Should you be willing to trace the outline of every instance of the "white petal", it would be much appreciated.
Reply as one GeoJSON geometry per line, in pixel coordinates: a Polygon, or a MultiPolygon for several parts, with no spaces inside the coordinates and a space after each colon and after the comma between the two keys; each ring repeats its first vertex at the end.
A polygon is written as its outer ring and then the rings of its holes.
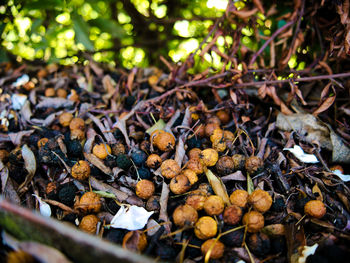
{"type": "Polygon", "coordinates": [[[23,75],[16,80],[12,85],[12,86],[17,87],[21,86],[25,84],[29,81],[29,76],[26,74],[23,75]]]}
{"type": "Polygon", "coordinates": [[[149,212],[143,208],[142,207],[134,206],[127,207],[125,206],[121,206],[117,213],[113,218],[111,222],[111,227],[116,228],[120,228],[130,230],[136,230],[141,229],[146,225],[149,218],[154,212],[149,212]]]}
{"type": "Polygon", "coordinates": [[[303,150],[300,146],[296,145],[295,144],[293,148],[285,148],[282,150],[287,150],[291,152],[301,161],[305,163],[317,163],[320,161],[318,161],[316,156],[311,154],[305,154],[303,150]]]}
{"type": "Polygon", "coordinates": [[[332,171],[334,175],[335,173],[342,181],[346,182],[350,181],[350,175],[345,175],[339,170],[336,170],[332,171]]]}
{"type": "Polygon", "coordinates": [[[14,94],[11,96],[12,108],[15,110],[20,110],[23,106],[27,100],[27,96],[23,94],[14,94]]]}
{"type": "Polygon", "coordinates": [[[298,263],[305,263],[308,256],[313,255],[315,254],[313,253],[315,253],[318,246],[318,244],[317,243],[312,246],[304,246],[302,251],[302,255],[298,258],[298,263]]]}
{"type": "Polygon", "coordinates": [[[40,213],[44,216],[46,217],[50,217],[51,215],[51,210],[50,205],[43,201],[42,201],[40,197],[34,194],[32,195],[38,200],[39,204],[40,213]]]}

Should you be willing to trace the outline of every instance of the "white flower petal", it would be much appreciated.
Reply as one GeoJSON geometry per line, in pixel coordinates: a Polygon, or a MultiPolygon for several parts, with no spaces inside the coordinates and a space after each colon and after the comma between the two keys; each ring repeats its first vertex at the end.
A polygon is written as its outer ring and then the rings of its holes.
{"type": "Polygon", "coordinates": [[[23,106],[27,100],[27,96],[23,94],[14,94],[11,96],[12,108],[15,110],[20,110],[23,106]]]}
{"type": "Polygon", "coordinates": [[[50,217],[51,215],[51,210],[50,205],[43,201],[42,201],[40,197],[34,194],[32,195],[37,199],[39,203],[39,207],[41,215],[45,216],[46,217],[50,217]]]}
{"type": "Polygon", "coordinates": [[[285,148],[282,150],[287,150],[291,152],[301,161],[305,163],[318,163],[317,157],[315,155],[309,154],[304,153],[303,149],[299,146],[295,144],[293,148],[285,148]]]}
{"type": "Polygon", "coordinates": [[[146,225],[149,218],[154,212],[149,212],[142,207],[134,206],[127,207],[125,206],[121,206],[117,213],[113,218],[111,222],[111,227],[116,228],[120,228],[130,230],[137,230],[141,229],[146,225]]]}
{"type": "Polygon", "coordinates": [[[21,86],[25,84],[29,81],[29,76],[26,74],[23,75],[16,80],[12,85],[12,86],[17,87],[21,86]]]}

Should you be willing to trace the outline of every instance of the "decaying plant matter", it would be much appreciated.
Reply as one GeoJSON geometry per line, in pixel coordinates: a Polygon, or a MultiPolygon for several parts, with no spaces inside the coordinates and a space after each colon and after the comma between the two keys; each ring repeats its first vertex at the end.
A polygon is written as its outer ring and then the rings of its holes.
{"type": "MultiPolygon", "coordinates": [[[[2,89],[0,110],[1,118],[0,150],[1,194],[13,202],[39,211],[44,215],[79,226],[82,230],[118,244],[126,249],[164,260],[203,262],[214,260],[221,262],[240,261],[303,262],[305,249],[317,248],[311,258],[317,262],[318,256],[333,261],[335,255],[325,253],[332,250],[339,257],[348,253],[350,211],[349,196],[350,131],[349,110],[350,73],[340,65],[349,60],[345,34],[349,19],[345,14],[349,2],[335,3],[337,17],[342,23],[329,22],[337,31],[338,38],[332,38],[326,52],[302,71],[287,70],[287,62],[305,43],[309,26],[302,23],[302,18],[315,8],[316,12],[324,12],[323,8],[330,8],[330,1],[322,1],[313,8],[305,1],[294,1],[294,11],[285,15],[286,23],[275,31],[256,52],[244,48],[239,41],[239,31],[234,31],[235,41],[225,53],[217,49],[214,42],[205,42],[181,65],[173,65],[167,61],[167,72],[152,68],[127,71],[98,64],[91,60],[87,65],[67,67],[51,65],[41,69],[27,65],[19,66],[4,64],[0,67],[2,89]],[[209,52],[217,52],[226,63],[221,72],[204,72],[194,75],[189,73],[195,56],[201,57],[209,52]],[[262,54],[270,44],[271,69],[266,67],[262,54]],[[334,40],[344,44],[344,48],[338,48],[334,40]],[[292,78],[282,79],[292,73],[292,78]]],[[[239,24],[248,21],[253,25],[258,11],[268,16],[274,13],[274,8],[266,10],[260,1],[254,1],[239,11],[230,0],[224,17],[218,19],[208,36],[217,36],[232,33],[229,24],[239,24]]],[[[324,21],[315,15],[314,25],[317,35],[325,32],[324,21]]],[[[259,38],[259,32],[253,27],[254,33],[259,38]]]]}

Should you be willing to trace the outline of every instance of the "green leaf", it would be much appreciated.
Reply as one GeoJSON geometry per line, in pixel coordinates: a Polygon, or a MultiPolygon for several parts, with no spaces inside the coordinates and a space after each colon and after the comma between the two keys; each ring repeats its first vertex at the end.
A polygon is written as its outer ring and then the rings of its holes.
{"type": "Polygon", "coordinates": [[[247,176],[247,190],[250,195],[254,190],[254,185],[252,180],[249,174],[247,176]]]}
{"type": "Polygon", "coordinates": [[[101,196],[102,197],[107,198],[116,199],[116,197],[113,193],[102,191],[92,191],[95,193],[101,196]]]}
{"type": "Polygon", "coordinates": [[[92,51],[94,50],[94,46],[93,44],[89,38],[89,26],[80,15],[76,14],[74,14],[72,18],[73,24],[73,28],[75,32],[75,39],[77,43],[79,43],[83,44],[86,49],[90,51],[92,51]]]}
{"type": "Polygon", "coordinates": [[[213,190],[216,195],[220,196],[227,205],[230,205],[230,200],[225,186],[221,179],[213,173],[212,174],[211,170],[207,169],[205,172],[207,178],[209,183],[213,190]]]}
{"type": "Polygon", "coordinates": [[[98,27],[101,31],[106,32],[112,35],[112,37],[118,38],[122,38],[125,34],[125,32],[124,30],[116,21],[108,19],[102,18],[96,18],[98,19],[89,20],[88,23],[92,26],[98,27]]]}
{"type": "Polygon", "coordinates": [[[30,10],[34,9],[47,10],[53,10],[59,8],[57,7],[61,7],[61,9],[64,5],[64,1],[62,0],[40,0],[36,1],[23,1],[24,5],[23,7],[26,9],[30,10]]]}
{"type": "Polygon", "coordinates": [[[146,130],[146,132],[150,135],[153,131],[158,130],[163,130],[165,128],[166,124],[166,123],[161,119],[157,121],[153,126],[146,130]]]}

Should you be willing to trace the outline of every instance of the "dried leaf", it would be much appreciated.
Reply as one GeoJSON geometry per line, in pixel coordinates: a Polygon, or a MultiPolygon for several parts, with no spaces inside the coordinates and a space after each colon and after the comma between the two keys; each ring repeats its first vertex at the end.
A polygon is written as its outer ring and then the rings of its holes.
{"type": "Polygon", "coordinates": [[[221,179],[211,172],[211,170],[207,169],[205,172],[208,181],[216,195],[221,196],[226,205],[230,205],[230,202],[226,188],[221,179]]]}
{"type": "Polygon", "coordinates": [[[321,191],[317,184],[315,184],[312,189],[312,193],[314,194],[317,193],[316,198],[318,200],[323,201],[323,196],[321,191]]]}
{"type": "Polygon", "coordinates": [[[27,136],[31,135],[34,131],[34,129],[32,130],[22,131],[15,133],[9,133],[8,136],[9,136],[12,143],[17,146],[20,145],[21,145],[22,138],[25,136],[27,136]]]}
{"type": "Polygon", "coordinates": [[[104,164],[104,162],[93,154],[89,153],[84,153],[84,157],[92,164],[98,168],[103,172],[108,175],[113,176],[113,172],[112,171],[109,167],[104,164]]]}
{"type": "Polygon", "coordinates": [[[221,177],[221,180],[224,182],[233,181],[231,180],[242,181],[246,181],[246,178],[241,171],[237,171],[233,173],[225,176],[221,177]]]}
{"type": "Polygon", "coordinates": [[[253,0],[254,5],[258,8],[260,12],[264,14],[265,12],[262,4],[260,0],[253,0]]]}
{"type": "Polygon", "coordinates": [[[46,263],[50,262],[51,263],[69,263],[72,262],[68,260],[65,255],[58,250],[52,247],[44,245],[40,243],[34,242],[20,242],[18,246],[19,249],[28,253],[37,259],[39,262],[46,263]]]}
{"type": "Polygon", "coordinates": [[[41,97],[42,100],[35,106],[37,109],[50,108],[58,109],[59,108],[68,108],[73,106],[75,102],[67,99],[57,97],[53,98],[47,97],[41,97]]]}
{"type": "Polygon", "coordinates": [[[150,135],[153,131],[158,130],[163,130],[165,128],[166,124],[162,119],[159,119],[153,126],[146,130],[146,134],[147,133],[150,135]]]}
{"type": "Polygon", "coordinates": [[[325,111],[330,107],[331,107],[334,102],[336,98],[336,96],[331,96],[333,97],[328,97],[327,99],[323,101],[321,105],[312,113],[315,117],[316,116],[321,113],[325,111]]]}
{"type": "Polygon", "coordinates": [[[95,178],[93,177],[90,178],[91,187],[100,191],[102,191],[112,193],[114,194],[119,202],[121,202],[125,201],[129,197],[128,194],[125,193],[105,183],[101,182],[95,178]]]}
{"type": "Polygon", "coordinates": [[[264,99],[266,96],[267,92],[266,88],[267,90],[266,84],[264,84],[260,86],[258,90],[258,96],[262,99],[264,99]]]}
{"type": "Polygon", "coordinates": [[[234,11],[236,10],[230,11],[238,17],[242,19],[250,18],[252,16],[259,11],[257,10],[259,9],[255,8],[251,10],[246,10],[234,11]]]}
{"type": "Polygon", "coordinates": [[[36,161],[35,156],[31,149],[25,144],[23,144],[21,152],[22,152],[22,156],[24,160],[25,164],[24,163],[25,168],[28,172],[24,182],[20,185],[18,191],[21,192],[25,189],[32,180],[36,171],[36,161]]]}
{"type": "Polygon", "coordinates": [[[182,162],[186,153],[184,146],[184,137],[182,136],[179,137],[178,142],[176,148],[175,156],[174,160],[178,163],[181,168],[182,166],[182,162]]]}
{"type": "Polygon", "coordinates": [[[238,101],[236,93],[231,89],[230,90],[230,97],[234,104],[238,104],[238,101]]]}

